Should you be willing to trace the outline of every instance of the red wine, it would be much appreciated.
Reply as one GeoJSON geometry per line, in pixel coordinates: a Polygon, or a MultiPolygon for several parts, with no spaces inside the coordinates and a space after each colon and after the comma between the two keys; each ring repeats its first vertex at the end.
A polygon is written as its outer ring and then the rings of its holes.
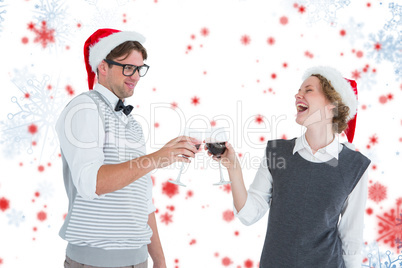
{"type": "Polygon", "coordinates": [[[206,143],[206,145],[210,153],[216,156],[218,156],[222,155],[225,151],[226,149],[225,142],[218,142],[214,143],[206,143]]]}

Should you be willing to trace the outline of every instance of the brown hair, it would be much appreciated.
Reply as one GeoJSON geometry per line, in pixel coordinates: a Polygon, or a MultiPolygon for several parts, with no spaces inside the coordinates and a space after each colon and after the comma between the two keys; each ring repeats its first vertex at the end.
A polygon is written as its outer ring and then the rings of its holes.
{"type": "Polygon", "coordinates": [[[333,128],[333,132],[340,133],[345,130],[348,126],[347,122],[349,117],[349,107],[345,105],[339,93],[335,90],[330,81],[323,76],[319,74],[312,74],[311,76],[317,77],[319,80],[325,96],[331,103],[335,105],[333,112],[334,116],[332,122],[333,128]]]}
{"type": "Polygon", "coordinates": [[[126,41],[113,49],[106,57],[106,59],[111,60],[125,56],[123,60],[127,58],[132,51],[133,50],[140,52],[142,54],[143,60],[147,60],[147,52],[143,45],[137,41],[126,41]]]}

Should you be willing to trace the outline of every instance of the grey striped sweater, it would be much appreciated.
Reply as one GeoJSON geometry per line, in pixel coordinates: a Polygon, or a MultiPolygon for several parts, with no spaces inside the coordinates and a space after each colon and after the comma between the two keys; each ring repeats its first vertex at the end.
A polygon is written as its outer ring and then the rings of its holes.
{"type": "MultiPolygon", "coordinates": [[[[84,199],[73,186],[67,191],[70,203],[68,215],[60,231],[60,236],[69,242],[67,249],[67,255],[74,260],[87,264],[99,266],[105,266],[132,265],[141,262],[147,256],[146,245],[150,243],[152,231],[147,223],[149,211],[148,203],[150,202],[152,183],[149,173],[124,188],[92,200],[84,199]]],[[[105,134],[104,148],[105,164],[116,164],[145,155],[145,143],[141,126],[129,115],[127,124],[115,113],[110,103],[98,92],[94,90],[85,93],[95,102],[103,122],[105,134]]],[[[63,157],[64,180],[72,181],[68,165],[63,157]]]]}

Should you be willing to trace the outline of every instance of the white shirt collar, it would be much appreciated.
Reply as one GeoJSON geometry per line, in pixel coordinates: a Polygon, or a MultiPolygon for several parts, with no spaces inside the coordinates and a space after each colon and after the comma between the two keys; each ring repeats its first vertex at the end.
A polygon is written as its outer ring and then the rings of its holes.
{"type": "Polygon", "coordinates": [[[119,98],[112,92],[108,89],[99,83],[95,84],[93,91],[94,90],[95,90],[102,94],[110,103],[111,104],[113,109],[114,109],[117,104],[117,103],[119,100],[119,98]]]}
{"type": "MultiPolygon", "coordinates": [[[[318,155],[318,157],[323,155],[330,156],[334,158],[338,159],[340,151],[341,151],[343,146],[342,145],[339,141],[339,137],[336,133],[333,141],[325,147],[322,148],[317,151],[315,155],[318,155]]],[[[303,134],[303,135],[297,138],[295,142],[295,145],[293,150],[293,154],[300,151],[304,150],[308,152],[309,154],[314,155],[312,152],[311,148],[306,139],[305,134],[303,134]]]]}

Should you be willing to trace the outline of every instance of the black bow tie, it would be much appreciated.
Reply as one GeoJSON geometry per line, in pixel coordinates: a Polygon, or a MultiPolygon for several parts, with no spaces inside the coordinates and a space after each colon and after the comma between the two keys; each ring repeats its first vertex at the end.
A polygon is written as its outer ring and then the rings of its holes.
{"type": "Polygon", "coordinates": [[[133,110],[133,106],[131,105],[127,105],[126,107],[121,99],[120,98],[117,104],[116,103],[115,111],[118,111],[123,110],[123,113],[128,116],[131,112],[133,110]]]}

